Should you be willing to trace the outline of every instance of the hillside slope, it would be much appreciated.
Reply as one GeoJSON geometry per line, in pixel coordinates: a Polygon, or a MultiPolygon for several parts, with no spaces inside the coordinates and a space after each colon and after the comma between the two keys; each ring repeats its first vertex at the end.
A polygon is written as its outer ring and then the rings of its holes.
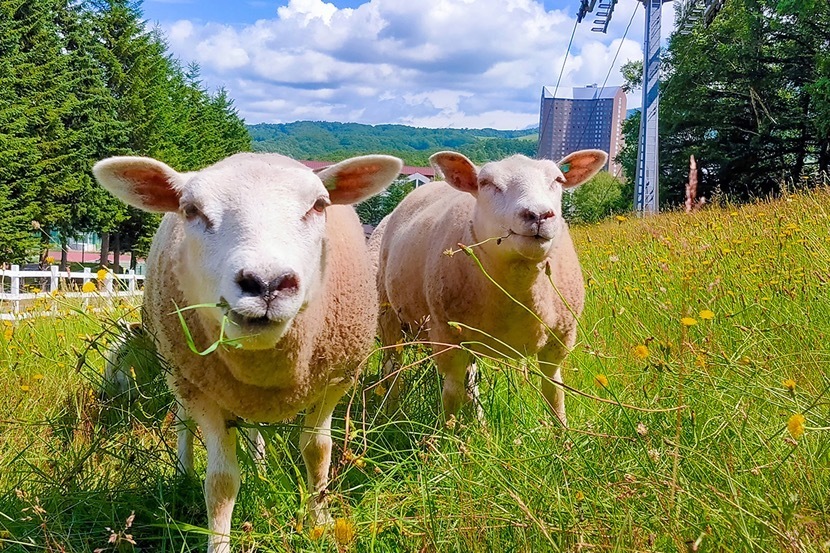
{"type": "MultiPolygon", "coordinates": [[[[353,393],[335,414],[331,494],[336,524],[331,528],[303,526],[301,453],[297,447],[298,423],[257,427],[269,437],[268,454],[262,467],[242,453],[243,484],[234,515],[233,550],[393,552],[448,551],[700,551],[750,553],[761,551],[826,552],[830,543],[830,347],[830,190],[817,191],[741,207],[708,208],[696,214],[672,213],[580,226],[573,231],[587,286],[586,306],[580,322],[578,342],[564,366],[570,428],[560,428],[544,406],[536,363],[479,361],[484,429],[466,417],[440,424],[440,385],[428,348],[403,343],[405,389],[400,417],[384,415],[385,385],[378,374],[379,354],[372,359],[353,393]]],[[[196,446],[198,478],[176,478],[174,416],[147,417],[140,402],[123,411],[97,400],[106,343],[120,318],[136,319],[139,310],[118,299],[81,306],[79,300],[58,296],[39,307],[62,316],[26,319],[4,327],[0,342],[0,433],[0,549],[12,551],[204,551],[205,515],[200,481],[206,461],[203,447],[196,446]]],[[[157,392],[143,389],[144,397],[159,399],[157,392]]]]}

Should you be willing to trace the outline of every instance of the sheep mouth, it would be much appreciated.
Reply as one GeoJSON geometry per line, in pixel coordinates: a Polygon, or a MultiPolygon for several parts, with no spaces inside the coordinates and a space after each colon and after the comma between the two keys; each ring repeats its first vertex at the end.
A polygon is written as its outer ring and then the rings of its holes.
{"type": "Polygon", "coordinates": [[[273,325],[279,324],[280,321],[276,321],[268,317],[268,315],[254,316],[249,316],[241,313],[225,305],[224,310],[224,314],[231,323],[237,326],[248,329],[261,329],[273,325]]]}
{"type": "Polygon", "coordinates": [[[272,320],[266,315],[255,317],[250,317],[233,310],[228,310],[226,315],[230,321],[240,327],[255,328],[263,328],[276,323],[272,320]]]}
{"type": "Polygon", "coordinates": [[[546,242],[552,240],[554,236],[550,236],[546,234],[534,233],[536,234],[524,234],[515,232],[511,229],[509,232],[509,235],[517,236],[523,238],[533,240],[540,242],[546,242]]]}

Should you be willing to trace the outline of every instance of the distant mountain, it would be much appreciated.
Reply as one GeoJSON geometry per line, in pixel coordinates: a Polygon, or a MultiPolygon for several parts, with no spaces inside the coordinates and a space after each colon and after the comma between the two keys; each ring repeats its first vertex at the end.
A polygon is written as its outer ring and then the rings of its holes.
{"type": "Polygon", "coordinates": [[[283,153],[296,159],[336,161],[355,155],[382,153],[400,156],[408,165],[427,166],[430,154],[443,150],[454,150],[464,154],[477,163],[498,159],[516,153],[535,157],[538,129],[507,131],[492,129],[458,129],[450,128],[438,129],[422,128],[399,125],[368,125],[352,123],[302,121],[288,124],[264,124],[248,125],[254,151],[283,153]]]}

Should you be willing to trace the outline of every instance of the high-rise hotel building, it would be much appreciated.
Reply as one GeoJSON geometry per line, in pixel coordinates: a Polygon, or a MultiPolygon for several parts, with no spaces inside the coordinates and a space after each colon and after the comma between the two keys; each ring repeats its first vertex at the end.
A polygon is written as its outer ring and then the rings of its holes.
{"type": "Polygon", "coordinates": [[[622,123],[626,117],[626,97],[621,87],[598,88],[595,84],[584,87],[558,88],[554,97],[554,87],[543,86],[541,102],[538,149],[537,158],[557,161],[573,151],[584,149],[599,149],[609,153],[609,165],[607,169],[616,176],[620,176],[619,165],[614,160],[623,146],[622,123]]]}

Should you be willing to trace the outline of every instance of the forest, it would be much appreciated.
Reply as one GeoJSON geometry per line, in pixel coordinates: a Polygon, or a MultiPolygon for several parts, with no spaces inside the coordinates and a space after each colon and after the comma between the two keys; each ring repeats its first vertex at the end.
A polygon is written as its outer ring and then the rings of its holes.
{"type": "Polygon", "coordinates": [[[0,243],[0,262],[21,262],[40,252],[42,264],[52,239],[63,245],[72,237],[89,231],[102,234],[102,250],[131,251],[134,259],[146,252],[160,217],[127,207],[94,183],[90,170],[95,161],[111,155],[156,156],[180,170],[196,169],[250,147],[250,137],[225,90],[209,91],[201,84],[197,65],[184,65],[169,54],[163,36],[143,23],[139,4],[125,0],[1,0],[0,5],[0,243]]]}
{"type": "Polygon", "coordinates": [[[406,164],[414,166],[429,166],[428,158],[431,154],[443,150],[456,150],[466,155],[473,161],[481,163],[519,153],[532,157],[536,155],[538,128],[509,131],[490,129],[423,128],[400,125],[375,125],[314,121],[300,121],[286,124],[257,124],[248,126],[253,142],[252,146],[255,151],[276,152],[299,159],[309,159],[325,161],[338,161],[352,155],[371,153],[384,153],[400,157],[406,164]]]}

